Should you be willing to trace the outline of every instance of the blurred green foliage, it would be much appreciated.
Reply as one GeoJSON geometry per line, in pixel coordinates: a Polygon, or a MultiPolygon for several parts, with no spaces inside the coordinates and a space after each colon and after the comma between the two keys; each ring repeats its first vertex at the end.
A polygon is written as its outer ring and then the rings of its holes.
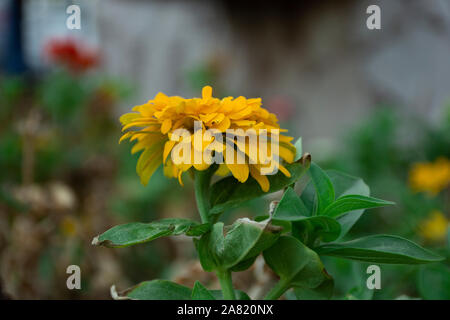
{"type": "MultiPolygon", "coordinates": [[[[443,212],[449,220],[450,205],[449,188],[434,197],[412,191],[408,182],[410,170],[414,163],[425,161],[434,161],[440,157],[450,158],[450,107],[443,108],[443,115],[438,122],[434,123],[402,114],[396,108],[380,107],[367,119],[356,126],[346,134],[341,152],[326,160],[323,165],[354,174],[363,178],[366,183],[371,185],[371,195],[396,202],[396,206],[374,209],[364,215],[352,230],[352,234],[367,235],[381,230],[406,237],[429,247],[433,247],[436,252],[448,258],[445,262],[424,267],[404,266],[382,266],[382,290],[374,290],[373,299],[390,299],[414,297],[428,299],[447,299],[450,292],[450,284],[444,279],[448,272],[450,253],[449,244],[445,242],[432,242],[419,235],[420,226],[433,210],[443,212]]],[[[370,298],[366,293],[365,281],[368,276],[365,272],[365,265],[353,262],[330,260],[325,264],[336,277],[336,288],[340,297],[370,298]],[[352,283],[355,288],[350,288],[352,283]]]]}

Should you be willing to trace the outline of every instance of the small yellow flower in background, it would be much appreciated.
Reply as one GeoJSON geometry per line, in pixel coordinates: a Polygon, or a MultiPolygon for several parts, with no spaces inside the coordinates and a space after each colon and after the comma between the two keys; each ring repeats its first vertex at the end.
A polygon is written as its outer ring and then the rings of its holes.
{"type": "MultiPolygon", "coordinates": [[[[190,158],[209,149],[216,154],[222,155],[224,160],[215,174],[225,175],[229,172],[239,181],[243,183],[251,176],[256,180],[264,191],[269,191],[269,181],[264,172],[267,167],[267,161],[277,156],[289,163],[293,162],[295,155],[295,148],[291,142],[293,138],[279,134],[288,130],[280,129],[276,116],[261,107],[261,98],[248,99],[241,96],[237,98],[229,97],[221,99],[212,97],[212,90],[211,86],[205,86],[202,91],[202,97],[187,99],[177,96],[167,96],[162,93],[158,93],[155,98],[142,105],[133,108],[134,113],[124,114],[120,119],[123,126],[122,131],[126,131],[120,140],[128,139],[138,142],[132,147],[131,153],[142,152],[137,163],[137,172],[141,178],[141,182],[145,185],[158,167],[163,163],[165,176],[175,177],[182,183],[181,174],[192,168],[200,171],[208,169],[212,163],[201,157],[200,161],[189,161],[185,163],[176,163],[169,155],[179,147],[186,146],[186,142],[181,142],[174,138],[178,129],[185,129],[189,138],[189,142],[190,158]],[[230,129],[254,130],[258,140],[258,144],[246,138],[243,143],[229,138],[225,132],[230,129]],[[260,146],[263,136],[270,142],[276,140],[279,152],[267,145],[269,155],[264,152],[260,152],[260,146]],[[219,133],[222,142],[215,136],[206,142],[203,136],[206,130],[213,130],[219,133]],[[224,149],[231,146],[236,152],[237,158],[231,159],[224,149]],[[200,145],[196,143],[197,135],[201,136],[200,145]],[[200,123],[200,128],[195,127],[200,123]]],[[[285,175],[289,177],[291,173],[279,162],[277,167],[285,175]]]]}
{"type": "Polygon", "coordinates": [[[422,221],[419,227],[419,234],[426,240],[436,242],[444,240],[447,234],[449,225],[449,221],[441,211],[433,210],[426,219],[422,221]]]}
{"type": "Polygon", "coordinates": [[[448,159],[441,157],[434,162],[428,163],[418,163],[414,164],[410,171],[409,175],[409,179],[410,185],[413,190],[417,192],[426,192],[432,195],[436,195],[437,194],[444,189],[449,186],[450,182],[450,162],[448,159]]]}
{"type": "Polygon", "coordinates": [[[77,224],[76,220],[72,217],[71,216],[67,216],[63,218],[60,224],[60,228],[64,236],[69,237],[70,237],[74,236],[77,232],[77,224]]]}

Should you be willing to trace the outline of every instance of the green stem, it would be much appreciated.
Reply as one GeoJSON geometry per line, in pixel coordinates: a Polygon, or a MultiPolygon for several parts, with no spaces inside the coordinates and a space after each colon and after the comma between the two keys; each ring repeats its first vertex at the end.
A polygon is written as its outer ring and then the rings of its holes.
{"type": "Polygon", "coordinates": [[[218,271],[216,273],[220,283],[223,295],[223,299],[226,300],[234,300],[236,299],[232,283],[232,280],[231,271],[227,270],[222,272],[218,271]]]}
{"type": "Polygon", "coordinates": [[[280,280],[269,292],[265,297],[264,300],[276,300],[284,294],[289,288],[289,281],[285,279],[280,279],[280,280]]]}
{"type": "Polygon", "coordinates": [[[212,175],[215,172],[210,169],[204,171],[200,171],[194,170],[194,184],[195,194],[197,206],[201,219],[202,223],[209,223],[209,211],[210,207],[209,200],[209,194],[210,182],[212,175]]]}

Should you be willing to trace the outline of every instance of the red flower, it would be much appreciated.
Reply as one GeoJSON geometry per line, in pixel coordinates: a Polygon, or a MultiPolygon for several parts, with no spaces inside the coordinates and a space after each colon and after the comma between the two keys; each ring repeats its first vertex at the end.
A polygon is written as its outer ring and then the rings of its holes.
{"type": "Polygon", "coordinates": [[[96,50],[90,49],[70,38],[65,38],[61,39],[53,39],[49,41],[45,47],[45,54],[49,57],[52,62],[64,65],[66,67],[71,71],[77,73],[86,71],[98,65],[99,61],[99,54],[96,50]]]}

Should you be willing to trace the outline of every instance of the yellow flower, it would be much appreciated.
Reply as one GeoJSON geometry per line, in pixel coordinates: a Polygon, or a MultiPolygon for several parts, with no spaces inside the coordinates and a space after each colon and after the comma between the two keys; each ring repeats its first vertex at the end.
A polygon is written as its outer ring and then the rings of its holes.
{"type": "MultiPolygon", "coordinates": [[[[262,108],[260,98],[248,99],[241,96],[237,98],[229,97],[221,99],[213,98],[211,86],[205,86],[202,91],[202,97],[187,99],[177,96],[168,96],[159,92],[154,99],[133,108],[134,113],[124,114],[120,119],[123,126],[122,131],[126,131],[120,140],[128,139],[138,142],[132,147],[131,153],[142,152],[137,163],[137,171],[144,186],[158,167],[163,163],[165,176],[177,177],[182,185],[181,174],[192,168],[201,171],[210,167],[212,158],[219,155],[222,159],[216,174],[224,175],[230,172],[241,184],[251,176],[256,180],[264,191],[269,191],[269,181],[266,175],[274,160],[280,158],[289,163],[294,162],[295,148],[291,142],[293,138],[279,133],[288,131],[279,128],[278,121],[275,115],[262,108]],[[183,162],[174,161],[173,152],[182,156],[183,162]],[[236,139],[228,135],[231,129],[237,132],[236,139]],[[253,132],[256,140],[252,139],[248,132],[253,132]],[[266,141],[266,150],[260,146],[266,141]],[[206,132],[213,132],[216,134],[208,136],[206,132]],[[179,134],[180,130],[184,130],[182,135],[179,134]],[[128,132],[129,128],[137,128],[128,132]],[[235,152],[229,154],[228,149],[235,152]],[[209,153],[211,157],[204,157],[209,153]]],[[[277,161],[276,168],[289,178],[290,172],[277,161]]]]}
{"type": "Polygon", "coordinates": [[[419,232],[422,237],[427,240],[435,242],[444,240],[446,236],[448,228],[449,222],[442,212],[437,210],[433,210],[430,214],[428,218],[421,222],[419,228],[419,232]]]}
{"type": "Polygon", "coordinates": [[[426,192],[432,195],[436,195],[450,184],[450,161],[447,159],[442,157],[437,159],[434,163],[418,163],[414,164],[410,171],[409,177],[410,185],[413,190],[417,192],[426,192]]]}
{"type": "Polygon", "coordinates": [[[77,224],[76,220],[72,217],[71,216],[67,216],[65,217],[64,217],[60,224],[60,227],[62,232],[65,236],[70,237],[74,236],[77,232],[77,224]]]}

